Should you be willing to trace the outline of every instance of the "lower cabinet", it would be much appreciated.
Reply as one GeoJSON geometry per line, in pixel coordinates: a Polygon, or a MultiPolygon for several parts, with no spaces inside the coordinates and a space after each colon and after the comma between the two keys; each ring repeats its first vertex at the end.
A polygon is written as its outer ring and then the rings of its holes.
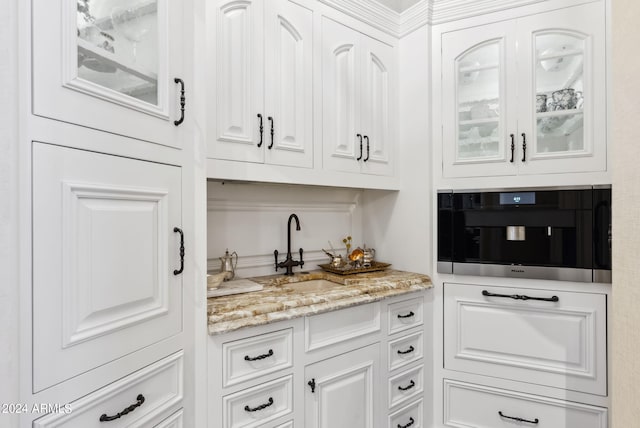
{"type": "Polygon", "coordinates": [[[375,394],[380,374],[379,369],[380,345],[377,343],[372,345],[312,364],[305,367],[305,379],[309,379],[305,397],[305,428],[330,428],[341,427],[364,428],[374,426],[375,410],[379,408],[378,399],[380,394],[375,394]]]}

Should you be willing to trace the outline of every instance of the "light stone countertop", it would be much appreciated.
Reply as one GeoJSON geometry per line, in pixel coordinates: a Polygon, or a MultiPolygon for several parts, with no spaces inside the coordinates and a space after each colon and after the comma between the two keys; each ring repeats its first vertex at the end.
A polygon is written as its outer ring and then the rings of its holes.
{"type": "Polygon", "coordinates": [[[303,316],[312,315],[381,300],[390,297],[432,288],[431,279],[426,275],[389,269],[385,271],[342,276],[323,271],[314,271],[287,276],[281,274],[252,278],[248,278],[263,285],[264,290],[240,294],[209,298],[207,311],[208,317],[208,330],[210,335],[219,334],[247,327],[262,325],[303,316]],[[287,284],[318,279],[324,279],[337,284],[321,290],[316,289],[304,290],[291,288],[287,284]]]}

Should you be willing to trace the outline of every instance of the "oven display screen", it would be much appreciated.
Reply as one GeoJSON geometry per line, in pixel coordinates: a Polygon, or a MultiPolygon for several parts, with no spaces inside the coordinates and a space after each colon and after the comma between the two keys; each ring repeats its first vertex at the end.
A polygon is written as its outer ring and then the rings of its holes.
{"type": "Polygon", "coordinates": [[[531,205],[535,204],[535,192],[514,192],[510,193],[500,193],[500,205],[531,205]]]}

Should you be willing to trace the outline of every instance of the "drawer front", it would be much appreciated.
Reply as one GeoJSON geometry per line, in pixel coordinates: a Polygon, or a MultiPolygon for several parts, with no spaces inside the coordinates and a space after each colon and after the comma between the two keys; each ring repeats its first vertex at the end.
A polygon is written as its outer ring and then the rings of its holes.
{"type": "Polygon", "coordinates": [[[423,365],[418,366],[418,367],[408,370],[389,379],[389,407],[391,408],[417,397],[424,391],[424,378],[423,365]]]}
{"type": "Polygon", "coordinates": [[[155,426],[155,428],[183,428],[183,410],[179,410],[179,411],[175,413],[155,426]]]}
{"type": "Polygon", "coordinates": [[[357,306],[346,309],[308,317],[305,320],[305,351],[311,351],[372,333],[381,331],[380,320],[380,302],[357,306]]]}
{"type": "Polygon", "coordinates": [[[33,423],[34,428],[52,428],[56,427],[75,428],[104,428],[107,423],[109,428],[150,426],[162,413],[170,411],[174,407],[179,407],[183,397],[183,354],[180,352],[153,364],[70,404],[71,412],[67,414],[51,414],[43,417],[33,423]],[[132,405],[136,406],[131,411],[117,419],[109,421],[100,421],[117,415],[132,405]]]}
{"type": "Polygon", "coordinates": [[[464,383],[444,380],[445,400],[445,425],[451,427],[500,428],[512,428],[516,426],[534,426],[538,428],[557,428],[561,427],[576,428],[607,428],[607,409],[568,402],[464,383]]]}
{"type": "Polygon", "coordinates": [[[422,428],[426,425],[423,424],[423,404],[422,399],[418,401],[406,406],[393,413],[389,417],[389,428],[422,428]]]}
{"type": "Polygon", "coordinates": [[[223,397],[223,428],[256,427],[291,413],[293,408],[292,395],[292,375],[223,397]]]}
{"type": "Polygon", "coordinates": [[[292,329],[275,332],[243,339],[223,344],[223,386],[225,387],[256,378],[260,376],[280,370],[292,367],[293,363],[292,348],[292,329]]]}
{"type": "Polygon", "coordinates": [[[389,371],[392,371],[418,360],[422,358],[423,354],[423,333],[420,331],[389,342],[388,346],[389,350],[389,355],[388,359],[389,363],[389,371]]]}
{"type": "Polygon", "coordinates": [[[445,284],[444,344],[445,348],[445,365],[447,369],[476,373],[583,392],[602,395],[607,394],[606,349],[606,296],[601,294],[563,292],[557,291],[450,284],[445,284]],[[529,297],[548,299],[557,297],[556,301],[518,300],[508,297],[494,295],[529,297]]]}
{"type": "Polygon", "coordinates": [[[388,316],[389,317],[388,321],[389,335],[394,334],[419,325],[422,325],[423,321],[423,310],[424,298],[421,297],[405,301],[397,302],[389,305],[388,316]]]}

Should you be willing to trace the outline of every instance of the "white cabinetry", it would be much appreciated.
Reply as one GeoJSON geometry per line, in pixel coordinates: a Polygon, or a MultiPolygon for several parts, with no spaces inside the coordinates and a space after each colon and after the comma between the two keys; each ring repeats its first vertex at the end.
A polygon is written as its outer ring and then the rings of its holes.
{"type": "Polygon", "coordinates": [[[393,142],[392,103],[395,95],[394,76],[396,63],[392,47],[325,17],[322,22],[322,107],[323,165],[325,169],[383,175],[391,175],[393,171],[391,162],[393,142]]]}
{"type": "Polygon", "coordinates": [[[443,176],[447,178],[532,174],[590,172],[605,171],[607,162],[606,125],[606,91],[605,2],[593,2],[587,4],[442,34],[442,142],[443,176]]]}
{"type": "Polygon", "coordinates": [[[276,0],[267,2],[252,0],[240,2],[226,0],[218,2],[216,9],[215,37],[211,39],[215,54],[210,66],[215,70],[215,84],[211,85],[209,102],[215,104],[211,110],[215,113],[210,122],[212,131],[209,154],[212,158],[311,168],[313,164],[313,99],[312,95],[313,39],[313,14],[311,10],[289,0],[276,0]]]}
{"type": "Polygon", "coordinates": [[[184,38],[182,27],[184,3],[167,0],[124,2],[52,0],[33,2],[33,114],[173,147],[182,147],[181,130],[173,122],[181,119],[180,86],[174,79],[184,77],[184,38]]]}

